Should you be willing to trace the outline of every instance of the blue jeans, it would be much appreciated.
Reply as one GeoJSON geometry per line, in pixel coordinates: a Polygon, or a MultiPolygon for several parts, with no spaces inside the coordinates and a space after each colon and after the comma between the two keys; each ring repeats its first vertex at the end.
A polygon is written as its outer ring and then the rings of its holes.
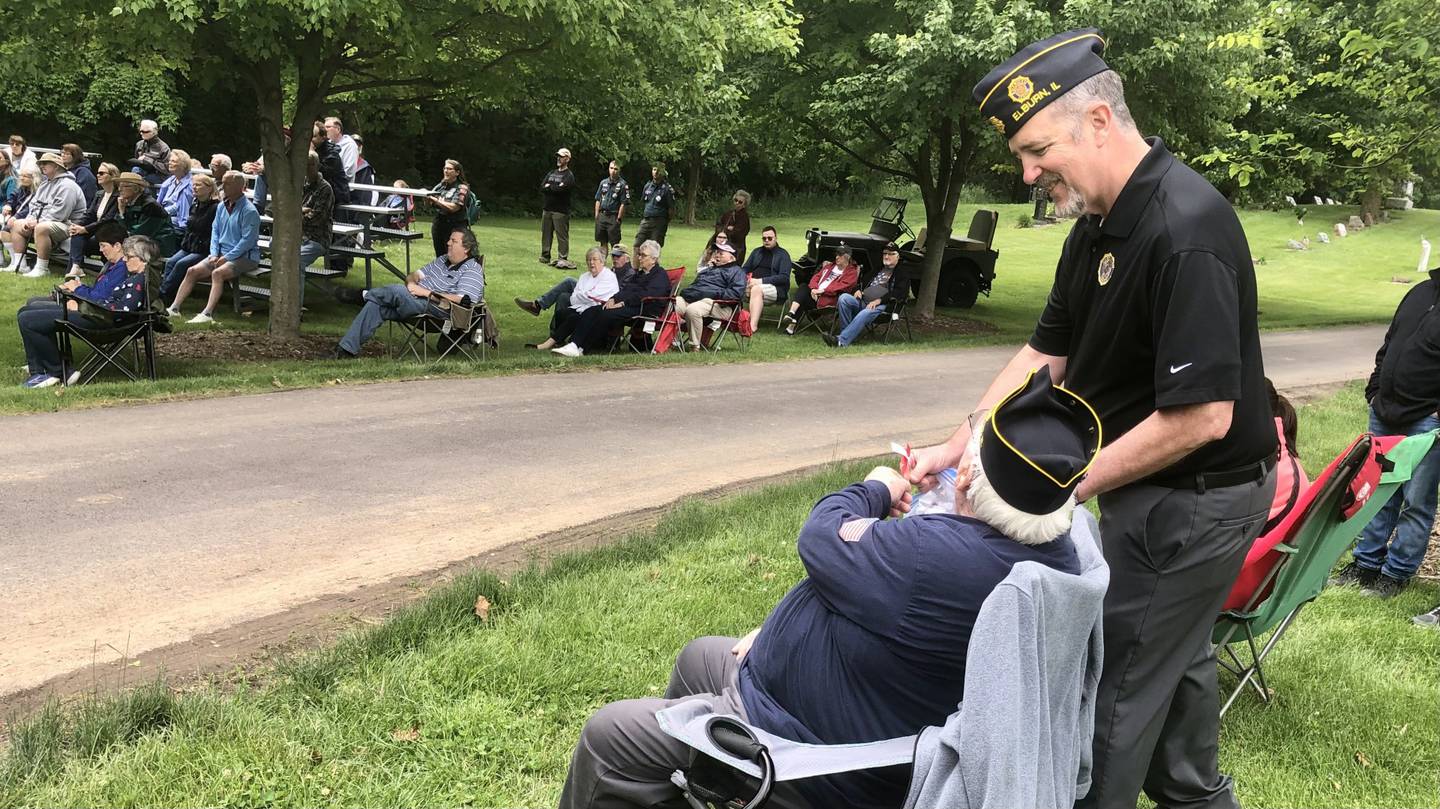
{"type": "Polygon", "coordinates": [[[441,311],[426,300],[413,296],[404,285],[396,284],[369,289],[365,293],[366,303],[338,344],[347,352],[358,355],[362,344],[370,338],[385,321],[405,319],[432,310],[437,313],[441,311]]]}
{"type": "Polygon", "coordinates": [[[569,299],[577,284],[577,279],[567,276],[554,286],[546,293],[535,301],[542,311],[553,306],[558,302],[564,301],[568,307],[569,299]]]}
{"type": "Polygon", "coordinates": [[[170,301],[176,293],[188,269],[206,257],[206,253],[188,253],[179,251],[166,260],[161,285],[159,290],[162,301],[170,301]]]}
{"type": "Polygon", "coordinates": [[[853,343],[870,323],[886,312],[886,307],[882,304],[872,308],[867,307],[866,303],[858,299],[852,294],[844,294],[837,301],[839,323],[841,330],[837,341],[839,346],[844,347],[853,343]]]}
{"type": "MultiPolygon", "coordinates": [[[[1379,571],[1393,578],[1404,581],[1416,574],[1425,554],[1437,508],[1437,495],[1440,491],[1440,440],[1417,464],[1408,482],[1404,483],[1366,527],[1353,554],[1354,560],[1361,568],[1379,571]]],[[[1369,431],[1376,435],[1415,435],[1440,427],[1440,420],[1434,413],[1406,426],[1386,424],[1379,420],[1372,409],[1369,418],[1369,431]]]]}
{"type": "MultiPolygon", "coordinates": [[[[262,172],[256,178],[254,186],[254,192],[253,203],[259,214],[263,216],[268,205],[268,189],[266,175],[262,172]]],[[[216,178],[218,184],[221,178],[216,178]]]]}

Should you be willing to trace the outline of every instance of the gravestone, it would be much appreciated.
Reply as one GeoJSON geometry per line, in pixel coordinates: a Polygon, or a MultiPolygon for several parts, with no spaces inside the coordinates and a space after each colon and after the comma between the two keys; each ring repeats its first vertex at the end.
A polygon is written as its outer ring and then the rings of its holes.
{"type": "Polygon", "coordinates": [[[1330,242],[1329,235],[1321,230],[1317,235],[1319,241],[1324,244],[1329,244],[1330,242]]]}
{"type": "Polygon", "coordinates": [[[1318,196],[1313,196],[1314,204],[1319,205],[1324,205],[1325,203],[1323,199],[1318,196]]]}
{"type": "Polygon", "coordinates": [[[1296,207],[1297,203],[1294,197],[1287,194],[1285,198],[1290,207],[1296,207]]]}
{"type": "Polygon", "coordinates": [[[1345,238],[1347,235],[1347,231],[1346,226],[1342,223],[1335,223],[1334,228],[1335,235],[1341,238],[1345,238]]]}
{"type": "Polygon", "coordinates": [[[1326,200],[1326,204],[1331,205],[1337,205],[1338,203],[1332,198],[1327,198],[1326,200]]]}
{"type": "Polygon", "coordinates": [[[1371,212],[1367,211],[1362,214],[1362,220],[1367,227],[1373,227],[1376,223],[1376,216],[1371,212]]]}
{"type": "Polygon", "coordinates": [[[1350,231],[1357,232],[1364,229],[1365,225],[1361,218],[1357,215],[1353,215],[1348,218],[1347,226],[1350,231]]]}

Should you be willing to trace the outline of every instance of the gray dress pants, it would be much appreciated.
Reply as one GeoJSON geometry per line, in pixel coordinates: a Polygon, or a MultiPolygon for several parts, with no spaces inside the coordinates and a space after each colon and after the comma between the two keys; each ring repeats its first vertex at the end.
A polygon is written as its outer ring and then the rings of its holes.
{"type": "Polygon", "coordinates": [[[1102,545],[1111,573],[1104,608],[1105,657],[1098,694],[1094,740],[1094,777],[1091,792],[1075,806],[1134,809],[1141,788],[1160,807],[1238,807],[1230,778],[1219,772],[1217,665],[1210,641],[1214,621],[1237,576],[1246,553],[1266,521],[1276,484],[1273,469],[1265,480],[1202,492],[1136,483],[1100,497],[1102,545]]]}
{"type": "MultiPolygon", "coordinates": [[[[595,713],[585,725],[577,745],[559,804],[562,809],[627,809],[665,805],[681,805],[681,792],[669,781],[672,772],[690,765],[694,750],[662,732],[654,713],[696,695],[712,696],[716,710],[747,718],[738,690],[738,665],[731,651],[737,638],[710,636],[691,641],[677,657],[664,698],[633,699],[610,703],[595,713]]],[[[768,805],[783,809],[808,809],[808,805],[787,784],[777,784],[768,805]]]]}

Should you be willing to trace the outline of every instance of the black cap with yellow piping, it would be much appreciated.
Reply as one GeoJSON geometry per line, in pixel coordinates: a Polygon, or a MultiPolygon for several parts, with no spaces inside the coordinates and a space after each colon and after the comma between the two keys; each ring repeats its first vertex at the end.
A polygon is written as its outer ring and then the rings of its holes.
{"type": "Polygon", "coordinates": [[[1101,57],[1107,42],[1096,28],[1074,30],[1032,43],[991,71],[971,92],[983,115],[1006,139],[1013,137],[1039,110],[1090,77],[1110,69],[1101,57]]]}
{"type": "Polygon", "coordinates": [[[1052,383],[1049,366],[1042,366],[1030,374],[1023,384],[1010,393],[991,409],[981,437],[980,456],[982,467],[991,487],[1006,503],[1020,511],[1036,515],[1048,514],[1063,506],[1090,467],[1101,444],[1101,424],[1098,416],[1090,405],[1073,392],[1052,383]]]}

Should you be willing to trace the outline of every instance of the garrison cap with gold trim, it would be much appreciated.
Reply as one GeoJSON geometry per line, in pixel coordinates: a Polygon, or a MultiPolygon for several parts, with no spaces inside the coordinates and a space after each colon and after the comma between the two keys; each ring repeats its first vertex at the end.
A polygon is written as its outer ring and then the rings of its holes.
{"type": "Polygon", "coordinates": [[[1065,504],[1089,468],[1101,444],[1101,424],[1098,416],[1090,405],[1071,391],[1052,383],[1049,366],[1042,366],[1030,374],[1024,383],[1001,400],[990,412],[980,441],[980,459],[986,477],[994,491],[1009,505],[1025,513],[1043,515],[1054,512],[1065,504]]]}
{"type": "Polygon", "coordinates": [[[1111,68],[1100,58],[1107,44],[1098,30],[1091,28],[1074,30],[1032,43],[990,72],[972,91],[982,115],[1007,139],[1013,137],[1036,112],[1085,80],[1111,68]]]}

